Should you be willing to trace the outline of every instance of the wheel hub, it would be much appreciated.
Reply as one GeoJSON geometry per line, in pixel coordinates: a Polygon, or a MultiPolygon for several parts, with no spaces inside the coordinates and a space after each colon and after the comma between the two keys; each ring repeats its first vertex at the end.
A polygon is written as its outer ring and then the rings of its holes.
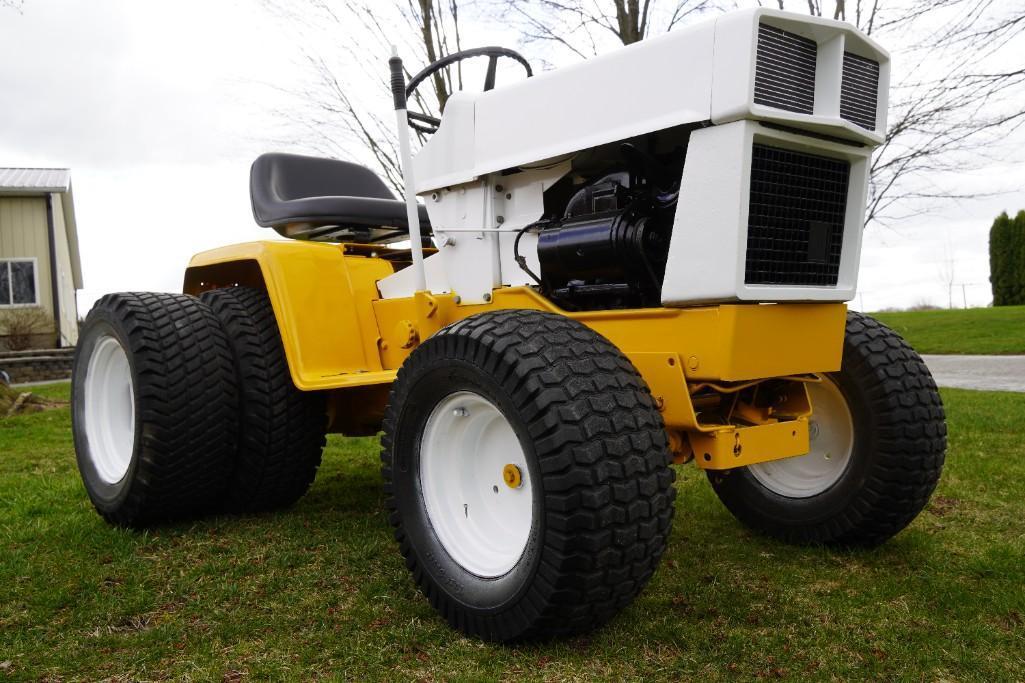
{"type": "Polygon", "coordinates": [[[503,479],[508,487],[512,489],[518,489],[522,484],[522,476],[519,468],[515,465],[510,463],[505,465],[502,473],[503,479]]]}
{"type": "Polygon", "coordinates": [[[434,531],[448,555],[467,571],[485,578],[501,576],[511,570],[522,556],[533,525],[533,488],[527,472],[525,454],[513,428],[497,406],[479,394],[464,391],[451,394],[437,404],[428,419],[422,437],[420,453],[420,483],[427,515],[434,531]]]}
{"type": "Polygon", "coordinates": [[[84,391],[84,419],[89,455],[100,479],[107,484],[114,484],[121,480],[129,469],[134,449],[135,421],[134,390],[129,359],[119,341],[113,335],[104,335],[97,340],[88,362],[84,391]]]}
{"type": "Polygon", "coordinates": [[[823,378],[821,382],[807,385],[814,417],[809,423],[809,452],[805,455],[751,465],[746,468],[760,484],[779,495],[790,498],[808,498],[823,493],[837,483],[845,472],[852,456],[854,444],[854,432],[853,419],[845,396],[831,379],[823,378]]]}

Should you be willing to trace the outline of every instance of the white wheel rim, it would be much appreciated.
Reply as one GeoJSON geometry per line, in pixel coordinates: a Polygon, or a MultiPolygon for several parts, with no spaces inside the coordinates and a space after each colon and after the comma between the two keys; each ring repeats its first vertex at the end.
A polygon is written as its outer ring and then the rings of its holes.
{"type": "Polygon", "coordinates": [[[823,376],[822,381],[808,385],[809,395],[813,412],[809,422],[810,451],[806,455],[747,466],[748,470],[758,482],[778,495],[790,498],[808,498],[822,493],[834,485],[844,474],[852,456],[854,443],[854,430],[853,419],[845,397],[833,381],[823,376]]]}
{"type": "Polygon", "coordinates": [[[128,358],[119,341],[111,335],[103,335],[95,344],[86,369],[84,400],[84,418],[89,456],[100,479],[107,484],[117,483],[125,476],[130,465],[134,448],[135,422],[134,390],[128,358]]]}
{"type": "Polygon", "coordinates": [[[533,523],[533,489],[524,452],[510,423],[492,402],[475,392],[455,392],[439,402],[428,418],[421,443],[420,460],[420,480],[428,518],[440,542],[452,559],[466,570],[480,577],[491,578],[506,574],[517,564],[526,546],[533,523]],[[520,480],[517,487],[507,484],[503,476],[508,466],[516,467],[520,480]]]}

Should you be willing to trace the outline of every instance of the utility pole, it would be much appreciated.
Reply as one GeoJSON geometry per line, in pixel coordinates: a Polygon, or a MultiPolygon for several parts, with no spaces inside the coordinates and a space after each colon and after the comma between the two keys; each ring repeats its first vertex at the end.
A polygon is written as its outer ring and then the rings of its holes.
{"type": "Polygon", "coordinates": [[[965,283],[961,283],[964,307],[967,311],[968,305],[967,307],[966,291],[966,287],[965,283]]]}

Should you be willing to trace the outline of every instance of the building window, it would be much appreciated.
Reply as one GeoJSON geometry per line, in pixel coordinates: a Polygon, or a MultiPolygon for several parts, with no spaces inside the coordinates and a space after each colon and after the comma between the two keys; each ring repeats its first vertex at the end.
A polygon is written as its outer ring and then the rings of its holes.
{"type": "Polygon", "coordinates": [[[38,285],[35,259],[7,259],[0,261],[0,307],[11,306],[33,306],[38,305],[38,285]]]}

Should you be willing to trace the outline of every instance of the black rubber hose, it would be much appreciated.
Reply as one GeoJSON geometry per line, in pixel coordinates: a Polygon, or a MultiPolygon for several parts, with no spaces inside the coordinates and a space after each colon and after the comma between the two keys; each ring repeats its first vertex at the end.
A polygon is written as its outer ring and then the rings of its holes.
{"type": "Polygon", "coordinates": [[[527,263],[526,257],[519,254],[519,244],[524,233],[531,229],[535,229],[539,227],[540,223],[533,223],[526,226],[519,230],[514,241],[513,249],[514,253],[514,260],[526,274],[527,274],[536,282],[543,292],[547,289],[544,283],[529,267],[527,263]]]}

